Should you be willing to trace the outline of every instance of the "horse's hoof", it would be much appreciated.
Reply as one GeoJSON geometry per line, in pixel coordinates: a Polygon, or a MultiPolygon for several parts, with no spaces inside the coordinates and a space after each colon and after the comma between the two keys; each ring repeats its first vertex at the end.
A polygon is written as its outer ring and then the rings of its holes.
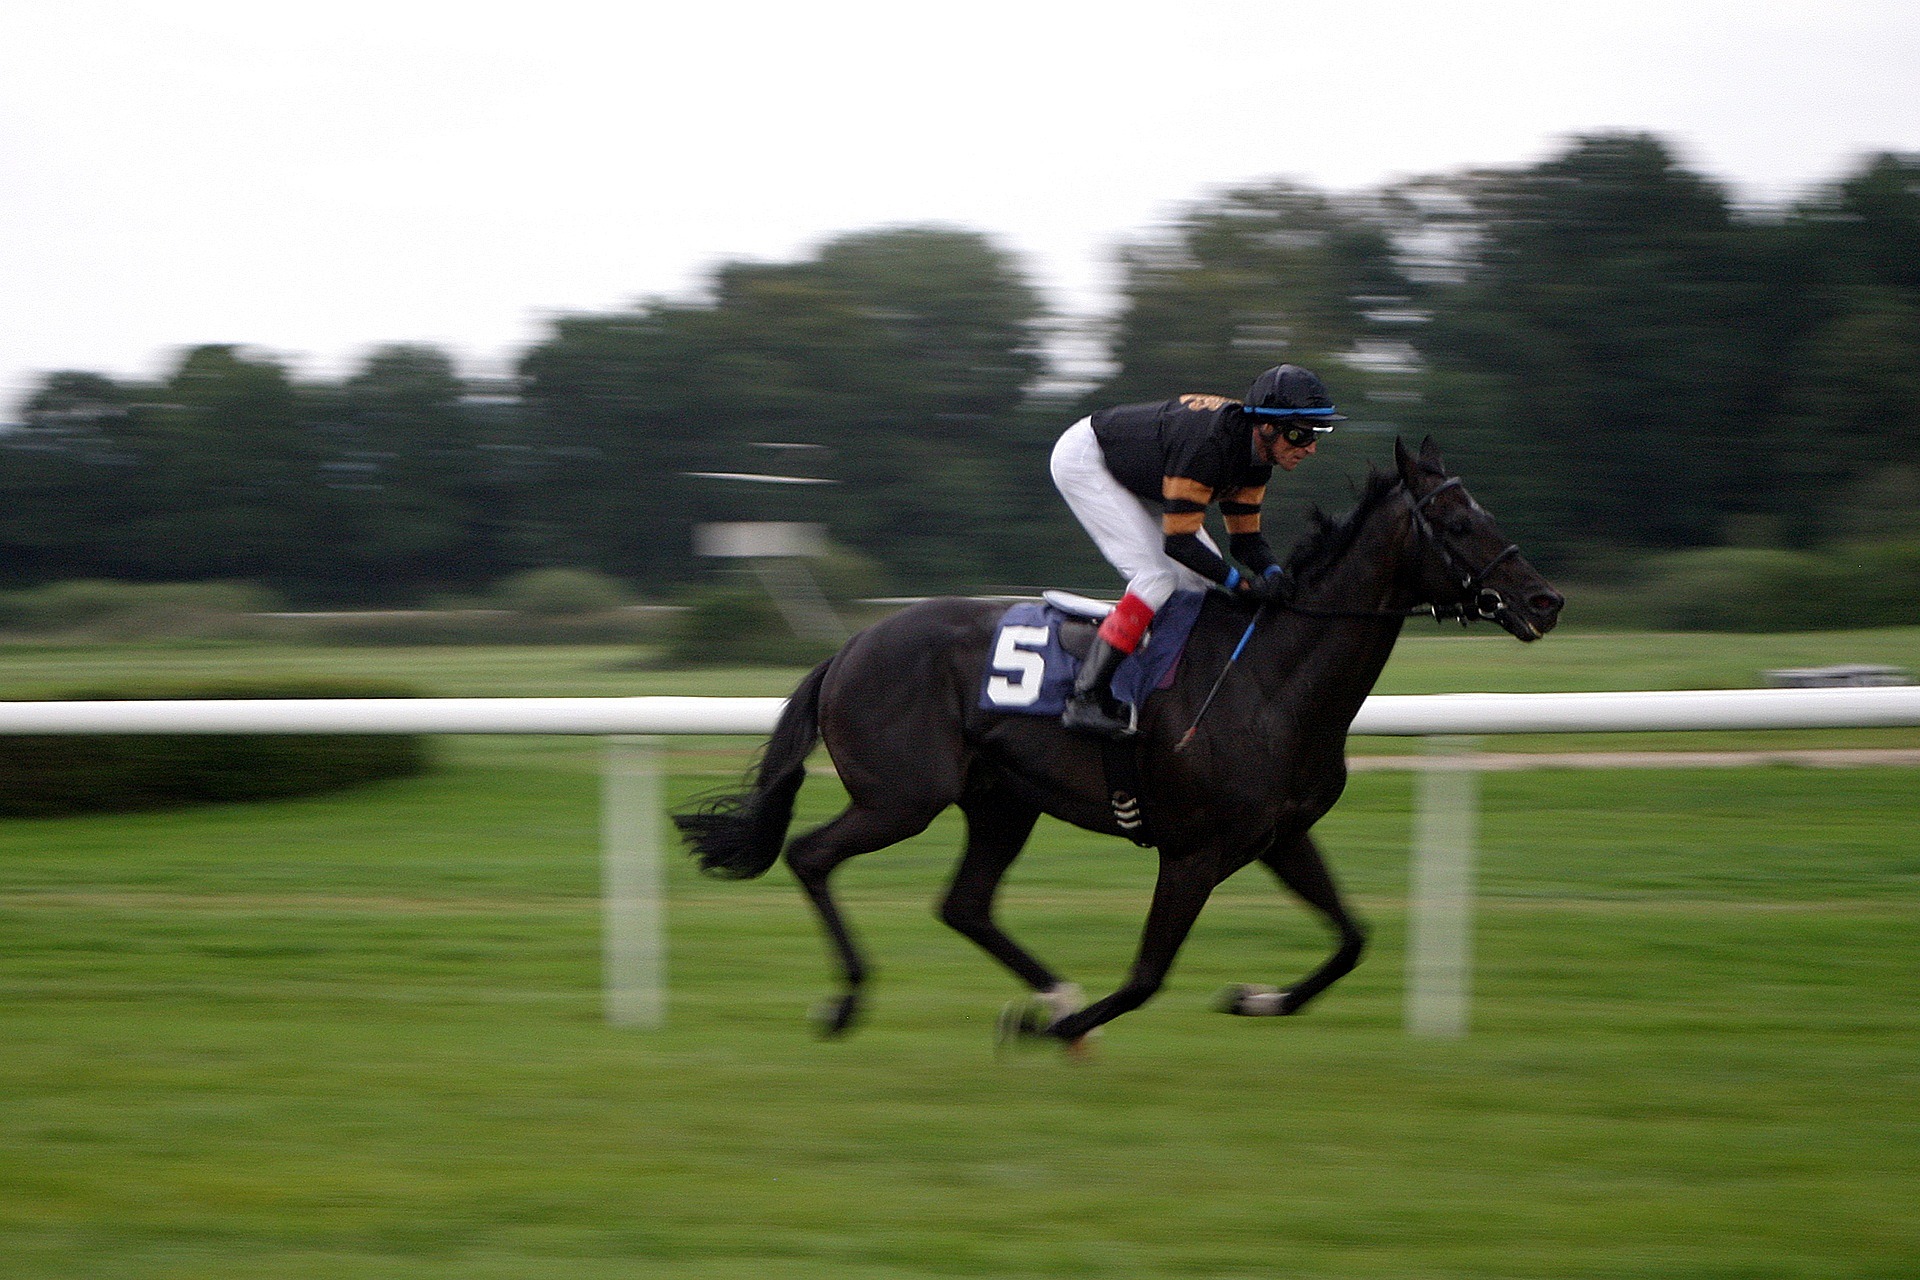
{"type": "MultiPolygon", "coordinates": [[[[1036,992],[1024,999],[1009,1001],[1000,1012],[996,1030],[996,1045],[1002,1051],[1018,1045],[1059,1039],[1050,1029],[1085,1006],[1084,993],[1078,984],[1062,982],[1049,989],[1036,992]]],[[[1099,1027],[1066,1044],[1084,1046],[1084,1041],[1099,1034],[1099,1027]]]]}
{"type": "Polygon", "coordinates": [[[996,1023],[996,1049],[1003,1051],[1046,1040],[1046,1028],[1054,1019],[1050,1010],[1035,999],[1010,1000],[1001,1010],[996,1023]]]}
{"type": "Polygon", "coordinates": [[[1282,1016],[1290,1012],[1287,1003],[1289,992],[1274,987],[1251,984],[1238,984],[1225,989],[1216,1004],[1218,1011],[1239,1016],[1282,1016]]]}
{"type": "Polygon", "coordinates": [[[847,1034],[857,1022],[860,1013],[859,1002],[853,994],[837,997],[829,997],[815,1006],[810,1015],[818,1035],[825,1039],[837,1039],[847,1034]]]}
{"type": "Polygon", "coordinates": [[[1093,1039],[1099,1035],[1099,1029],[1069,1039],[1058,1037],[1048,1030],[1057,1021],[1046,1004],[1030,999],[1010,1002],[1002,1009],[997,1025],[996,1050],[1002,1053],[1028,1046],[1058,1043],[1068,1061],[1083,1062],[1092,1060],[1093,1039]]]}

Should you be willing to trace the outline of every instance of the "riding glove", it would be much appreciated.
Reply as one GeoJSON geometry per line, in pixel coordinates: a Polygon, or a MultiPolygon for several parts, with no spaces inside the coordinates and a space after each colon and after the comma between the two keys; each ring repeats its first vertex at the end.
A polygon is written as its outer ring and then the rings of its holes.
{"type": "Polygon", "coordinates": [[[1294,597],[1296,584],[1280,565],[1275,564],[1268,567],[1260,576],[1246,579],[1244,589],[1247,595],[1262,604],[1275,603],[1284,605],[1290,603],[1294,597]]]}

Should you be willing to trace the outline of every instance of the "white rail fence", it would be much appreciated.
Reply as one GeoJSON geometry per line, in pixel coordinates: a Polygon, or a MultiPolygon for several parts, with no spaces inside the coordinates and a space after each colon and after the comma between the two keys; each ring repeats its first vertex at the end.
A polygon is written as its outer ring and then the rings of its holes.
{"type": "MultiPolygon", "coordinates": [[[[659,740],[664,735],[767,735],[785,702],[781,698],[651,697],[92,701],[0,702],[0,734],[313,733],[536,734],[606,737],[602,803],[603,977],[605,1017],[614,1025],[658,1027],[665,1019],[665,933],[659,740]]],[[[1425,737],[1429,752],[1416,797],[1410,879],[1406,1025],[1412,1035],[1459,1036],[1468,1028],[1478,775],[1471,760],[1477,736],[1507,734],[1897,727],[1920,725],[1920,686],[1597,693],[1378,695],[1368,699],[1351,728],[1356,735],[1425,737]]]]}

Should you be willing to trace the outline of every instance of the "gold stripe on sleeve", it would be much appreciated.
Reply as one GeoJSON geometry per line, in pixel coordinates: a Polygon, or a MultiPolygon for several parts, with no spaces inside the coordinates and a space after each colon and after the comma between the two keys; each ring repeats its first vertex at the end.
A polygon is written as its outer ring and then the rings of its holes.
{"type": "Polygon", "coordinates": [[[1212,500],[1213,489],[1189,478],[1174,476],[1164,476],[1162,487],[1162,497],[1168,499],[1180,499],[1195,502],[1204,506],[1212,500]]]}
{"type": "Polygon", "coordinates": [[[1168,513],[1163,516],[1163,533],[1169,536],[1198,533],[1204,525],[1204,512],[1187,512],[1185,513],[1168,513]]]}

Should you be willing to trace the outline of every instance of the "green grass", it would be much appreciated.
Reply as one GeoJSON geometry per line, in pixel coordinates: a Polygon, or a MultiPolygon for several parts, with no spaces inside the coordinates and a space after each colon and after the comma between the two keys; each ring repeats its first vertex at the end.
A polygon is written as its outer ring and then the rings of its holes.
{"type": "MultiPolygon", "coordinates": [[[[814,1041],[803,1015],[830,983],[815,929],[785,874],[723,885],[671,868],[672,1018],[660,1033],[608,1029],[598,1008],[597,751],[590,741],[488,738],[449,741],[442,772],[331,797],[140,816],[0,822],[0,1274],[39,1277],[755,1277],[1906,1277],[1920,1272],[1919,786],[1901,769],[1557,772],[1486,775],[1473,1035],[1460,1043],[1411,1040],[1400,1029],[1410,778],[1362,773],[1321,834],[1377,937],[1365,964],[1304,1018],[1224,1019],[1206,1007],[1225,982],[1289,980],[1325,952],[1319,927],[1256,874],[1222,887],[1161,999],[1110,1027],[1088,1064],[1041,1052],[995,1059],[990,1022],[1014,983],[929,914],[958,842],[955,822],[845,868],[843,895],[879,969],[871,1022],[846,1043],[814,1041]]],[[[5,655],[0,683],[62,683],[84,666],[318,670],[330,655],[446,693],[653,692],[682,679],[613,669],[619,652],[122,650],[5,655]]],[[[1152,879],[1149,854],[1047,822],[1005,894],[1009,927],[1088,988],[1108,988],[1125,968],[1152,879]]],[[[1405,693],[1478,670],[1496,688],[1554,645],[1484,651],[1456,637],[1408,645],[1391,674],[1405,693]]],[[[737,767],[739,746],[675,750],[677,798],[737,767]]],[[[1626,638],[1618,658],[1567,659],[1594,681],[1671,660],[1669,645],[1626,638]]],[[[705,691],[784,692],[795,672],[726,675],[705,691]]],[[[1704,672],[1787,649],[1752,644],[1692,655],[1704,672]]],[[[831,813],[836,788],[817,778],[803,795],[803,823],[831,813]]]]}

